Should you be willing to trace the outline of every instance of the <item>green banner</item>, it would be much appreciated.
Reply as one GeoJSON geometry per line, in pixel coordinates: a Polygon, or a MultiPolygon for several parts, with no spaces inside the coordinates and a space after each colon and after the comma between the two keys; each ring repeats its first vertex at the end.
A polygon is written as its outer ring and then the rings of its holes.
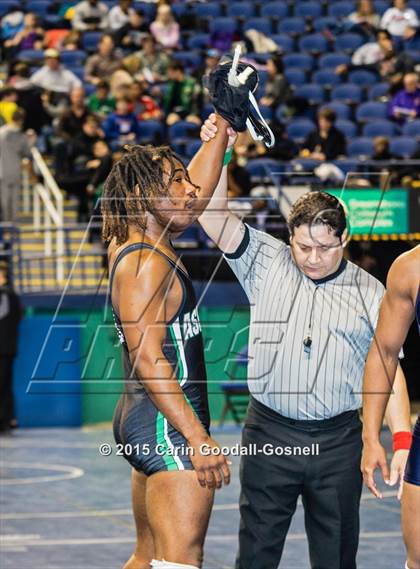
{"type": "Polygon", "coordinates": [[[378,189],[334,189],[327,192],[331,194],[345,202],[348,211],[350,224],[350,230],[352,235],[368,234],[391,234],[406,233],[409,231],[408,222],[409,217],[408,194],[407,189],[393,189],[384,192],[378,189]]]}

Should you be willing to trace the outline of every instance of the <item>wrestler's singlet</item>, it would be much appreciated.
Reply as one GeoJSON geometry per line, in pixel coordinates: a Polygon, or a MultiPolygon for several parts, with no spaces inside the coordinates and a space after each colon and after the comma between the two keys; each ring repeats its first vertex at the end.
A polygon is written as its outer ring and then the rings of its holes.
{"type": "MultiPolygon", "coordinates": [[[[113,425],[116,442],[124,445],[124,455],[133,467],[149,475],[162,470],[180,470],[193,468],[189,456],[177,451],[187,446],[184,437],[170,425],[167,420],[151,400],[144,385],[136,376],[131,363],[122,325],[117,313],[113,310],[118,335],[123,348],[124,370],[126,379],[124,391],[115,410],[113,425]]],[[[206,374],[202,334],[193,285],[188,275],[161,251],[145,243],[134,243],[123,249],[116,258],[111,272],[109,290],[112,291],[112,283],[116,268],[121,259],[131,252],[142,249],[150,249],[164,257],[175,272],[183,291],[182,301],[179,309],[171,321],[166,324],[166,334],[162,350],[166,359],[170,364],[186,398],[208,433],[210,421],[208,403],[206,374]]],[[[160,362],[156,362],[157,370],[160,362]]]]}

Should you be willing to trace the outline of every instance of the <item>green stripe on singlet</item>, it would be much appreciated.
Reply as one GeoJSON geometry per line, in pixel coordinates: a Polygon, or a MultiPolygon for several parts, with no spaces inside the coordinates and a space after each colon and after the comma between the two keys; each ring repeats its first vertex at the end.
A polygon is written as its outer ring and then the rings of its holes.
{"type": "MultiPolygon", "coordinates": [[[[156,419],[156,443],[160,448],[162,453],[161,455],[166,465],[168,470],[183,470],[183,465],[179,457],[173,455],[169,452],[170,446],[170,439],[167,432],[168,426],[167,420],[159,410],[156,419]]],[[[176,373],[178,382],[180,385],[183,381],[184,377],[184,372],[188,372],[185,367],[184,369],[185,353],[183,358],[180,352],[180,346],[174,330],[174,325],[179,327],[179,334],[181,334],[180,328],[179,317],[174,323],[169,326],[169,329],[173,344],[175,348],[177,359],[176,373]]],[[[181,336],[181,348],[183,351],[182,336],[181,336]]],[[[192,407],[191,403],[186,396],[189,405],[192,407]]]]}

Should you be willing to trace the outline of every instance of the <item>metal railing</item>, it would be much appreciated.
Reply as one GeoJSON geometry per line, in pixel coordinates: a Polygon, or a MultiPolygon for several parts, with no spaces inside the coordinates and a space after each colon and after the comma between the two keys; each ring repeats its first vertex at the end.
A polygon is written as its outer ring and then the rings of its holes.
{"type": "MultiPolygon", "coordinates": [[[[42,228],[44,235],[44,255],[50,258],[53,254],[53,241],[55,244],[55,256],[56,260],[55,267],[56,280],[61,284],[64,280],[64,263],[63,259],[64,251],[64,234],[63,230],[64,222],[64,215],[63,196],[51,172],[38,149],[34,146],[31,151],[34,164],[34,169],[39,176],[40,180],[31,188],[33,201],[33,228],[35,232],[39,234],[42,228]]],[[[25,185],[27,190],[31,183],[24,179],[23,204],[24,212],[28,201],[26,196],[25,185]]]]}

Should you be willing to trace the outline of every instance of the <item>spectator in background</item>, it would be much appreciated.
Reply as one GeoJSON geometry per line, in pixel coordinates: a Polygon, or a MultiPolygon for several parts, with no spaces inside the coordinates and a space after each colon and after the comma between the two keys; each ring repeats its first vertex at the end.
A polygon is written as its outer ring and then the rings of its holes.
{"type": "Polygon", "coordinates": [[[108,25],[108,9],[107,5],[97,0],[83,0],[74,6],[74,14],[72,20],[72,24],[73,28],[81,32],[90,31],[105,30],[108,25]]]}
{"type": "Polygon", "coordinates": [[[390,117],[402,124],[408,121],[420,117],[420,88],[418,82],[418,77],[416,73],[409,73],[405,75],[403,80],[404,88],[396,94],[390,102],[389,111],[390,117]]]}
{"type": "Polygon", "coordinates": [[[180,36],[180,30],[179,25],[175,20],[170,7],[166,4],[162,4],[158,7],[156,19],[150,24],[150,32],[161,46],[166,49],[174,49],[179,46],[180,36]]]}
{"type": "Polygon", "coordinates": [[[6,59],[10,59],[15,56],[17,52],[23,50],[42,49],[43,45],[44,32],[39,25],[37,16],[33,13],[26,13],[24,19],[24,28],[11,38],[4,41],[5,55],[6,59]]]}
{"type": "Polygon", "coordinates": [[[274,110],[283,105],[282,113],[286,116],[292,116],[301,113],[307,109],[308,105],[308,101],[302,97],[295,96],[284,74],[284,66],[281,54],[273,54],[267,61],[266,67],[268,74],[264,94],[258,103],[271,108],[274,110]]]}
{"type": "Polygon", "coordinates": [[[66,51],[73,51],[82,49],[81,40],[82,35],[80,31],[73,29],[63,37],[60,41],[59,47],[66,51]]]}
{"type": "Polygon", "coordinates": [[[332,109],[324,108],[318,112],[318,127],[309,134],[303,144],[300,156],[322,161],[331,161],[346,155],[346,142],[344,134],[335,127],[336,114],[332,109]]]}
{"type": "Polygon", "coordinates": [[[142,40],[142,50],[139,51],[125,58],[123,61],[124,68],[133,76],[140,71],[148,83],[162,82],[166,80],[168,71],[169,62],[169,58],[167,54],[158,50],[156,41],[153,36],[149,35],[142,40]]]}
{"type": "Polygon", "coordinates": [[[59,136],[68,141],[70,141],[80,132],[85,121],[90,112],[85,102],[85,92],[83,87],[75,87],[70,94],[70,107],[63,112],[59,120],[58,128],[57,129],[59,136]]]}
{"type": "Polygon", "coordinates": [[[12,122],[13,113],[14,114],[18,107],[17,103],[18,95],[17,90],[12,87],[6,86],[0,90],[0,125],[6,123],[12,122]]]}
{"type": "Polygon", "coordinates": [[[78,200],[78,221],[85,221],[88,215],[89,207],[89,196],[86,187],[89,182],[92,172],[86,167],[86,163],[94,158],[93,151],[95,143],[103,138],[104,134],[96,117],[90,115],[86,117],[81,130],[75,138],[73,144],[68,147],[70,151],[67,157],[67,162],[65,168],[59,168],[56,172],[56,178],[59,185],[66,193],[76,196],[78,200]]]}
{"type": "Polygon", "coordinates": [[[18,328],[23,312],[19,298],[8,283],[8,264],[4,261],[0,261],[0,434],[4,434],[12,428],[17,426],[16,422],[13,389],[13,362],[17,352],[18,334],[18,328]]]}
{"type": "Polygon", "coordinates": [[[378,76],[382,81],[390,83],[390,92],[394,93],[401,87],[403,75],[414,69],[414,61],[409,55],[403,52],[397,53],[390,33],[386,30],[382,30],[377,31],[376,43],[368,43],[357,49],[353,56],[351,65],[341,65],[336,68],[336,73],[340,74],[344,74],[350,71],[361,69],[368,70],[378,74],[378,76]],[[366,62],[371,60],[371,64],[366,62]]]}
{"type": "Polygon", "coordinates": [[[100,197],[102,186],[106,179],[113,165],[113,159],[112,152],[108,144],[105,140],[97,140],[93,146],[93,158],[86,163],[86,167],[89,171],[90,175],[87,186],[87,191],[88,195],[93,196],[97,193],[97,197],[100,197]]]}
{"type": "Polygon", "coordinates": [[[132,49],[140,48],[142,44],[142,40],[149,35],[149,27],[146,22],[144,12],[141,10],[130,10],[129,20],[126,24],[113,32],[115,44],[128,49],[132,49]]]}
{"type": "Polygon", "coordinates": [[[31,144],[35,141],[32,134],[29,136],[23,132],[23,127],[25,116],[25,112],[18,108],[13,114],[10,124],[3,125],[0,129],[0,197],[2,216],[2,221],[15,222],[17,217],[18,207],[22,177],[22,159],[31,157],[30,149],[31,144]]]}
{"type": "MultiPolygon", "coordinates": [[[[374,166],[373,169],[375,173],[370,175],[370,181],[373,187],[385,188],[390,187],[390,183],[399,183],[399,171],[401,170],[401,166],[388,164],[385,166],[374,166]]],[[[374,151],[372,155],[372,160],[381,162],[384,161],[388,162],[389,161],[402,160],[401,156],[391,153],[390,148],[390,142],[388,138],[384,136],[378,136],[374,138],[373,144],[374,146],[374,151]]]]}
{"type": "Polygon", "coordinates": [[[252,188],[251,177],[246,168],[240,165],[238,161],[238,155],[233,151],[231,162],[228,166],[227,175],[228,173],[228,198],[232,199],[240,197],[245,197],[249,196],[252,188]]]}
{"type": "Polygon", "coordinates": [[[404,51],[408,50],[415,51],[420,51],[420,27],[418,26],[410,25],[406,27],[402,40],[402,50],[404,51]]]}
{"type": "Polygon", "coordinates": [[[222,54],[219,50],[212,48],[206,50],[204,63],[200,67],[194,74],[194,75],[200,82],[204,76],[210,74],[217,66],[220,60],[222,54]]]}
{"type": "Polygon", "coordinates": [[[386,30],[381,29],[376,32],[376,41],[366,43],[361,46],[353,53],[350,66],[345,64],[337,66],[336,71],[339,74],[343,74],[350,70],[354,70],[363,66],[370,66],[372,70],[377,71],[377,68],[372,67],[386,58],[389,54],[393,53],[393,43],[390,33],[386,30]]]}
{"type": "Polygon", "coordinates": [[[25,117],[24,130],[32,129],[39,134],[43,126],[48,123],[48,116],[45,111],[39,89],[32,84],[30,80],[30,67],[25,63],[19,62],[14,67],[14,75],[9,80],[9,84],[16,88],[18,102],[18,106],[25,110],[25,117]]]}
{"type": "Polygon", "coordinates": [[[104,34],[98,44],[97,52],[89,57],[85,65],[85,80],[94,85],[111,77],[111,75],[121,67],[122,59],[120,54],[116,51],[114,41],[112,35],[108,34],[104,34]]]}
{"type": "Polygon", "coordinates": [[[12,38],[23,29],[24,25],[24,19],[25,13],[19,9],[13,8],[1,18],[0,33],[2,40],[4,41],[12,38]]]}
{"type": "Polygon", "coordinates": [[[102,118],[104,118],[108,115],[115,110],[115,99],[110,93],[109,85],[106,81],[102,81],[98,83],[97,82],[95,91],[89,98],[88,103],[88,107],[91,112],[97,115],[102,118]]]}
{"type": "Polygon", "coordinates": [[[376,11],[372,0],[359,0],[357,3],[357,9],[348,16],[347,21],[349,31],[358,33],[367,38],[375,34],[380,24],[380,17],[376,11]]]}
{"type": "Polygon", "coordinates": [[[111,31],[115,31],[120,29],[128,24],[131,18],[135,11],[132,7],[132,0],[119,0],[118,4],[112,7],[109,13],[109,27],[111,31]]]}
{"type": "Polygon", "coordinates": [[[394,6],[385,11],[381,20],[381,28],[387,29],[391,35],[402,37],[405,31],[408,26],[418,26],[419,24],[416,12],[411,8],[408,7],[406,0],[394,0],[394,6]]]}
{"type": "Polygon", "coordinates": [[[259,101],[260,104],[271,108],[277,108],[279,105],[286,104],[291,95],[291,88],[284,74],[284,65],[281,55],[273,55],[267,61],[267,65],[266,67],[268,76],[263,97],[259,101]]]}
{"type": "Polygon", "coordinates": [[[126,97],[122,97],[116,100],[116,110],[109,115],[103,124],[103,128],[107,141],[123,146],[124,144],[135,143],[136,140],[140,133],[138,121],[134,113],[129,112],[129,101],[126,97]]]}
{"type": "Polygon", "coordinates": [[[198,102],[201,90],[199,85],[193,77],[186,75],[182,63],[178,61],[172,61],[168,68],[168,80],[164,96],[164,110],[166,117],[166,122],[169,126],[181,120],[186,120],[197,124],[201,124],[201,120],[199,114],[198,102]]]}
{"type": "Polygon", "coordinates": [[[77,146],[80,142],[75,139],[83,130],[83,126],[90,113],[85,102],[85,93],[83,87],[78,87],[73,89],[70,95],[70,106],[61,112],[56,130],[59,140],[55,143],[53,147],[55,170],[63,174],[67,174],[71,169],[71,160],[78,151],[77,146]]]}
{"type": "Polygon", "coordinates": [[[143,79],[137,79],[128,87],[129,108],[129,112],[133,112],[139,121],[152,120],[160,120],[162,117],[162,111],[156,101],[147,94],[147,82],[143,79]]]}
{"type": "Polygon", "coordinates": [[[44,53],[44,64],[39,70],[35,71],[31,77],[32,84],[45,90],[50,92],[68,95],[73,88],[82,86],[82,82],[74,73],[67,69],[65,67],[60,61],[60,54],[58,50],[54,49],[47,49],[44,53]]]}

